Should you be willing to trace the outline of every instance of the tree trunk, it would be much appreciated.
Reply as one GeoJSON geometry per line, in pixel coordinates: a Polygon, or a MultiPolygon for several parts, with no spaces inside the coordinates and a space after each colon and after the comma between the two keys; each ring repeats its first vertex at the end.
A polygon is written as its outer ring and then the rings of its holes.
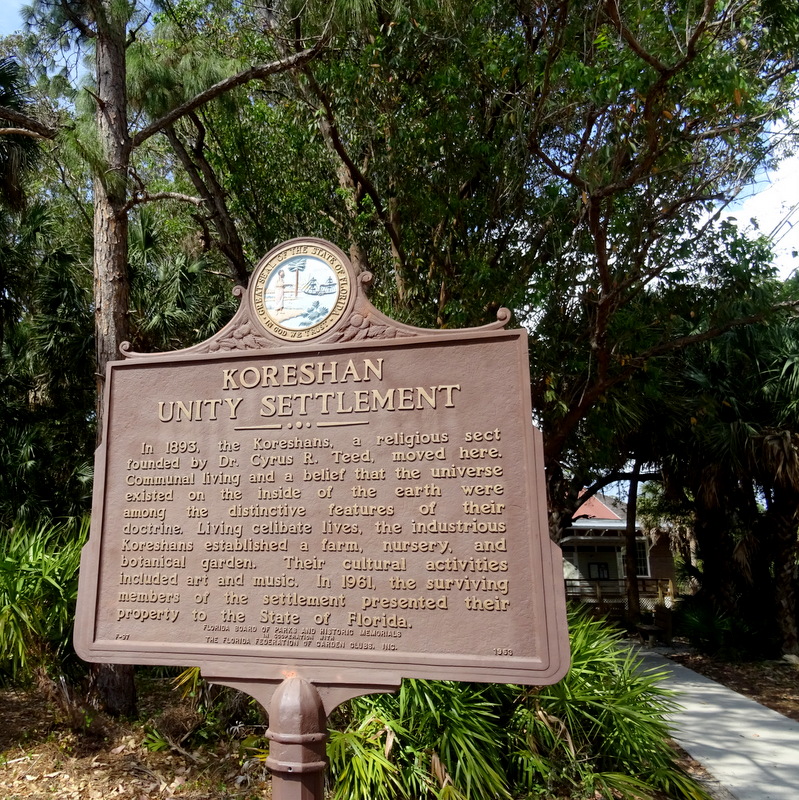
{"type": "MultiPolygon", "coordinates": [[[[128,227],[125,206],[131,145],[127,124],[126,65],[126,19],[120,17],[121,9],[111,0],[99,0],[92,4],[96,22],[96,119],[102,159],[94,168],[94,292],[97,382],[97,435],[99,444],[103,434],[103,392],[106,364],[119,357],[119,345],[129,338],[128,227]]],[[[134,715],[137,709],[133,666],[94,664],[90,670],[95,703],[111,714],[134,715]]]]}
{"type": "Polygon", "coordinates": [[[775,610],[781,648],[784,654],[799,655],[799,626],[797,622],[797,559],[799,555],[799,533],[798,529],[799,509],[797,505],[795,493],[777,488],[775,492],[773,507],[769,511],[773,527],[774,583],[775,610]]]}
{"type": "Polygon", "coordinates": [[[137,713],[137,697],[134,676],[134,669],[133,665],[92,664],[90,671],[90,681],[89,698],[92,705],[100,708],[106,713],[115,717],[123,716],[130,717],[135,717],[137,713]]]}
{"type": "Polygon", "coordinates": [[[730,533],[730,522],[723,514],[721,507],[709,508],[698,500],[695,505],[696,520],[694,528],[702,567],[700,592],[711,604],[716,611],[735,616],[737,610],[735,586],[737,569],[733,553],[733,544],[730,533]]]}
{"type": "Polygon", "coordinates": [[[210,213],[210,221],[216,230],[219,249],[227,260],[233,277],[239,285],[246,286],[248,282],[248,271],[242,243],[226,202],[225,193],[203,151],[204,130],[197,115],[190,115],[197,131],[197,140],[192,148],[193,158],[183,143],[172,125],[164,131],[178,158],[186,171],[196,190],[204,200],[210,213]]]}
{"type": "MultiPolygon", "coordinates": [[[[119,358],[119,345],[129,338],[128,224],[125,207],[131,145],[127,124],[127,107],[125,46],[126,24],[114,18],[115,10],[107,0],[97,4],[96,68],[97,88],[97,105],[96,120],[103,159],[95,166],[94,187],[94,295],[98,390],[102,389],[107,361],[119,358]]],[[[102,407],[98,411],[98,438],[102,436],[102,407]]]]}
{"type": "Polygon", "coordinates": [[[629,482],[629,493],[627,507],[627,515],[625,533],[625,586],[627,602],[627,620],[632,625],[636,625],[640,620],[641,615],[637,565],[637,540],[636,533],[637,501],[640,471],[640,463],[637,459],[634,464],[632,475],[629,482]]]}
{"type": "Polygon", "coordinates": [[[571,522],[574,513],[580,505],[580,490],[582,486],[579,482],[566,476],[559,462],[555,459],[545,464],[545,477],[546,481],[549,533],[551,540],[559,544],[571,522]]]}

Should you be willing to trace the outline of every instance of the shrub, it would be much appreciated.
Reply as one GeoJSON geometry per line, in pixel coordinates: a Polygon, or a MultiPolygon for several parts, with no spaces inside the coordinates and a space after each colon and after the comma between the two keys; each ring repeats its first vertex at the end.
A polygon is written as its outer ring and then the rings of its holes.
{"type": "Polygon", "coordinates": [[[705,792],[678,767],[665,718],[676,706],[670,694],[656,686],[663,675],[642,670],[639,659],[619,642],[621,633],[579,611],[569,612],[572,662],[568,676],[552,687],[528,687],[406,680],[396,694],[373,695],[352,701],[340,712],[339,729],[332,730],[328,749],[335,800],[458,799],[483,800],[524,796],[546,798],[652,798],[663,792],[672,798],[706,798],[705,792]]]}
{"type": "Polygon", "coordinates": [[[740,661],[758,657],[764,653],[771,653],[775,651],[776,643],[769,635],[768,625],[754,625],[741,615],[734,617],[717,610],[712,602],[700,594],[683,600],[679,604],[675,620],[675,628],[679,634],[686,637],[692,646],[703,653],[731,661],[740,661]]]}
{"type": "Polygon", "coordinates": [[[27,680],[38,670],[61,674],[72,654],[71,637],[75,610],[80,552],[88,534],[88,518],[81,525],[44,523],[37,526],[22,525],[7,531],[0,541],[0,678],[7,680],[27,680]]]}

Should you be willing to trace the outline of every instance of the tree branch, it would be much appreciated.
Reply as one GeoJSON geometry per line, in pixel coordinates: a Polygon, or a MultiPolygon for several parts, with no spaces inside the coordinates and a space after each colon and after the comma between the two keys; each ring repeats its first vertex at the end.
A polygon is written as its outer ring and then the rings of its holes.
{"type": "Polygon", "coordinates": [[[150,21],[151,16],[152,15],[148,13],[143,21],[132,31],[128,32],[128,37],[126,43],[126,47],[131,46],[136,40],[138,32],[150,21]]]}
{"type": "MultiPolygon", "coordinates": [[[[583,503],[600,492],[609,485],[623,481],[628,481],[635,476],[632,472],[613,471],[596,481],[581,494],[579,498],[580,502],[583,503]]],[[[643,482],[657,480],[662,480],[662,472],[659,471],[655,472],[641,473],[637,475],[638,481],[643,482]]],[[[573,517],[574,520],[579,517],[573,517]]]]}
{"type": "Polygon", "coordinates": [[[179,119],[232,89],[256,79],[262,79],[274,74],[290,70],[311,60],[319,51],[326,40],[321,38],[314,47],[266,64],[255,65],[215,84],[174,109],[141,130],[132,137],[132,148],[137,147],[157,133],[172,125],[179,119]]]}
{"type": "Polygon", "coordinates": [[[531,153],[543,162],[556,177],[559,177],[586,193],[589,187],[586,181],[574,172],[567,172],[556,163],[541,147],[535,131],[531,131],[528,141],[528,147],[531,153]]]}
{"type": "Polygon", "coordinates": [[[668,67],[653,55],[646,50],[627,27],[622,20],[619,11],[619,5],[618,0],[609,0],[605,6],[605,11],[609,19],[620,35],[635,54],[659,73],[664,73],[668,71],[668,67]]]}
{"type": "Polygon", "coordinates": [[[681,349],[692,344],[696,344],[716,338],[721,335],[736,328],[765,321],[771,313],[783,310],[799,310],[799,299],[785,301],[772,305],[765,311],[750,315],[746,317],[735,319],[701,333],[687,335],[655,346],[643,352],[632,360],[631,364],[634,369],[639,367],[650,358],[681,349]]]}
{"type": "MultiPolygon", "coordinates": [[[[635,263],[642,266],[650,250],[660,237],[657,227],[658,223],[671,219],[686,205],[706,202],[723,200],[723,194],[704,194],[696,193],[679,198],[660,210],[652,220],[652,227],[640,249],[640,256],[635,263]]],[[[658,279],[671,265],[665,261],[661,261],[649,268],[639,267],[631,271],[626,278],[614,286],[613,294],[620,295],[631,290],[628,299],[637,296],[654,280],[658,279]]],[[[709,224],[709,222],[703,226],[702,231],[709,224]]]]}
{"type": "Polygon", "coordinates": [[[7,136],[11,135],[24,136],[41,140],[47,139],[48,138],[39,133],[23,128],[4,128],[0,127],[0,136],[7,136]]]}
{"type": "Polygon", "coordinates": [[[92,230],[93,221],[91,216],[86,212],[84,199],[81,198],[70,184],[68,180],[66,170],[63,164],[59,161],[57,157],[53,156],[53,160],[59,173],[61,182],[65,189],[72,199],[84,220],[87,225],[88,230],[92,230]]]}
{"type": "MultiPolygon", "coordinates": [[[[22,135],[38,135],[38,137],[45,139],[54,139],[58,132],[58,129],[50,127],[36,119],[16,110],[4,106],[0,106],[0,119],[7,121],[16,127],[28,132],[26,133],[18,132],[22,135]]],[[[10,133],[9,129],[0,128],[0,133],[10,133]]]]}
{"type": "Polygon", "coordinates": [[[687,139],[690,141],[701,141],[721,136],[728,133],[734,133],[739,134],[742,129],[747,129],[755,127],[757,129],[761,128],[761,123],[767,122],[772,115],[770,112],[758,115],[753,115],[742,121],[736,123],[709,129],[696,133],[692,133],[686,129],[687,139]]]}
{"type": "Polygon", "coordinates": [[[676,73],[696,56],[698,43],[708,24],[714,5],[713,0],[704,0],[702,13],[687,43],[686,54],[677,63],[670,67],[648,52],[624,23],[619,12],[619,0],[608,0],[605,5],[606,14],[618,33],[637,56],[663,76],[676,73]]]}
{"type": "Polygon", "coordinates": [[[590,408],[605,392],[629,378],[637,371],[643,368],[650,359],[697,344],[714,339],[727,332],[743,326],[763,322],[773,313],[780,311],[799,310],[799,299],[774,304],[764,311],[744,317],[731,320],[701,333],[691,334],[667,341],[646,350],[629,360],[626,366],[613,375],[597,381],[587,387],[579,401],[572,405],[559,424],[557,433],[546,436],[544,442],[545,460],[549,460],[559,453],[568,437],[574,430],[590,408]]]}
{"type": "Polygon", "coordinates": [[[127,202],[123,208],[124,213],[141,204],[163,200],[171,200],[189,203],[199,207],[204,204],[204,200],[198,197],[187,195],[182,193],[165,191],[161,192],[150,193],[146,192],[138,192],[127,202]]]}
{"type": "Polygon", "coordinates": [[[62,10],[69,21],[83,36],[90,39],[96,37],[96,31],[84,22],[78,15],[73,12],[68,3],[62,0],[59,4],[62,10]]]}
{"type": "MultiPolygon", "coordinates": [[[[168,127],[164,132],[177,156],[198,193],[209,211],[209,219],[218,233],[214,243],[225,257],[230,265],[233,276],[237,283],[243,286],[247,285],[249,276],[243,246],[226,204],[225,193],[210,165],[205,158],[200,141],[204,134],[204,130],[196,116],[190,115],[197,129],[197,140],[193,148],[194,158],[189,153],[173,127],[168,127]]],[[[204,220],[202,224],[209,242],[212,240],[204,220]]]]}
{"type": "Polygon", "coordinates": [[[350,155],[341,138],[330,99],[309,70],[305,70],[305,75],[314,94],[321,104],[324,112],[322,133],[347,170],[354,186],[367,194],[374,205],[376,214],[381,221],[402,266],[404,267],[405,261],[398,232],[394,226],[377,189],[374,185],[358,167],[350,155]]]}

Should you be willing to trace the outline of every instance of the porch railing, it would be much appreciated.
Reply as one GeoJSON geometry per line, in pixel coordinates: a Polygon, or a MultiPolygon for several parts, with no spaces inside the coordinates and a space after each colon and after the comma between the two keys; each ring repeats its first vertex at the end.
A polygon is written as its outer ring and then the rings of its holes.
{"type": "MultiPolygon", "coordinates": [[[[599,580],[565,579],[566,593],[568,599],[582,602],[593,607],[602,614],[624,613],[627,607],[625,580],[599,580]]],[[[641,611],[653,611],[656,605],[672,607],[675,596],[675,588],[672,580],[664,579],[639,578],[638,583],[641,611]]]]}

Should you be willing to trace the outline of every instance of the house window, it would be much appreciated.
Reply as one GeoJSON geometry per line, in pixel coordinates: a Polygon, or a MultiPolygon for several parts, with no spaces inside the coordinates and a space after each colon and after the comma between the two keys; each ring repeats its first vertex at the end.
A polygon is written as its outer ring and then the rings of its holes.
{"type": "Polygon", "coordinates": [[[588,566],[589,574],[589,580],[609,580],[609,571],[607,563],[603,562],[589,562],[588,566]]]}
{"type": "Polygon", "coordinates": [[[650,574],[650,570],[648,552],[649,554],[648,542],[645,540],[636,540],[636,573],[638,577],[648,577],[650,574]]]}
{"type": "MultiPolygon", "coordinates": [[[[648,543],[646,539],[636,539],[636,575],[641,578],[650,577],[649,552],[648,543]]],[[[623,551],[621,554],[621,566],[622,574],[626,574],[626,555],[623,551]]]]}

